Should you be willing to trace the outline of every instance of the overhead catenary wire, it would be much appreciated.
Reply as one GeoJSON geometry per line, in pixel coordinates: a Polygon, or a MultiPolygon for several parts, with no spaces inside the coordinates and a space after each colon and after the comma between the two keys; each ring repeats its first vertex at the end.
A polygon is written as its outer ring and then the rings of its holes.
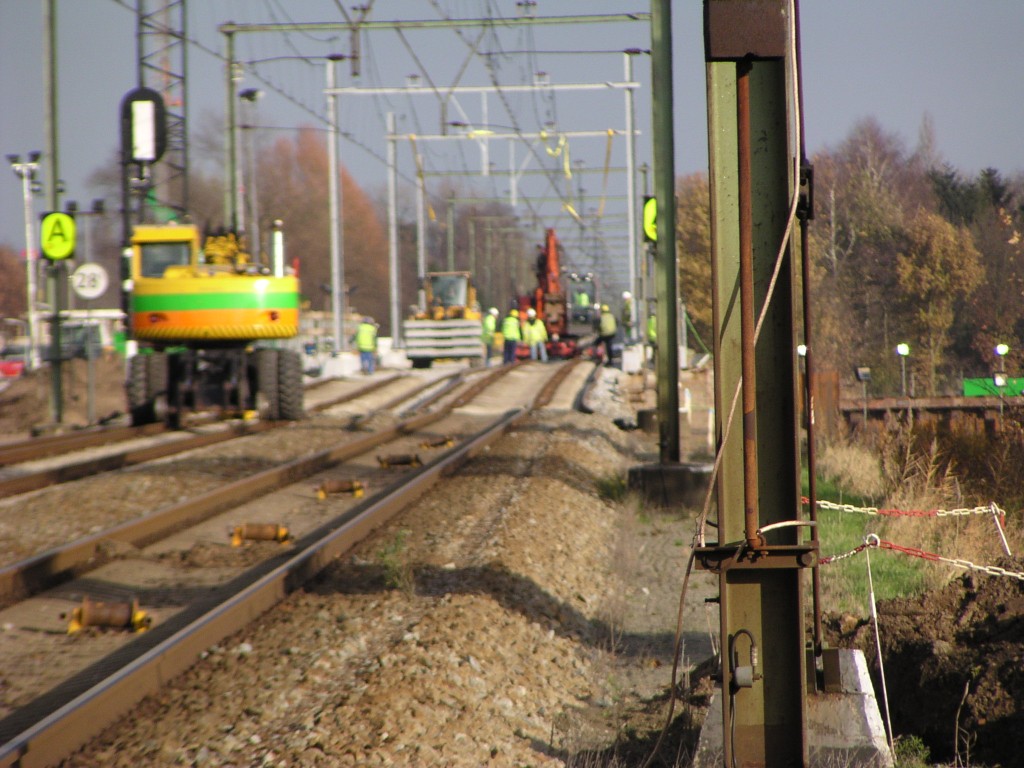
{"type": "MultiPolygon", "coordinates": [[[[253,69],[251,75],[264,86],[294,106],[312,117],[325,128],[329,126],[329,120],[325,114],[291,94],[284,86],[272,81],[264,74],[253,69]]],[[[341,134],[347,141],[383,166],[388,163],[385,157],[350,132],[341,131],[341,134]]],[[[183,39],[188,45],[226,65],[228,60],[223,54],[207,46],[193,36],[185,34],[183,39]]],[[[109,1],[135,14],[136,8],[126,0],[111,0],[109,1]]],[[[314,65],[314,60],[323,57],[302,55],[300,58],[307,60],[310,65],[314,65]]],[[[402,174],[402,178],[411,183],[414,179],[402,174]]],[[[241,63],[255,64],[259,62],[250,61],[241,63]]],[[[318,91],[318,97],[323,95],[318,91]]]]}
{"type": "MultiPolygon", "coordinates": [[[[491,83],[503,106],[507,117],[512,124],[514,132],[522,139],[523,143],[542,169],[546,167],[533,144],[525,140],[515,111],[509,102],[508,96],[503,90],[499,79],[495,62],[497,57],[493,54],[482,58],[491,83]]],[[[547,177],[549,185],[556,195],[564,196],[549,170],[547,177]]],[[[492,17],[485,22],[484,27],[489,30],[497,43],[497,36],[494,30],[497,19],[492,17]]],[[[443,19],[449,20],[450,16],[443,11],[435,0],[430,0],[432,4],[443,19]]],[[[455,33],[463,43],[468,46],[472,45],[457,28],[455,33]]],[[[534,217],[541,218],[539,213],[531,203],[527,202],[527,206],[534,217]]],[[[563,200],[563,205],[570,201],[563,200]]]]}
{"type": "MultiPolygon", "coordinates": [[[[333,35],[320,34],[318,25],[292,22],[288,6],[280,0],[265,0],[261,7],[275,20],[284,19],[283,27],[294,24],[300,34],[286,34],[279,38],[277,51],[262,44],[268,35],[241,33],[271,31],[266,25],[225,24],[223,31],[246,41],[244,51],[252,54],[246,62],[248,76],[274,94],[313,118],[317,126],[329,125],[321,103],[322,91],[316,87],[315,79],[305,76],[295,78],[300,88],[283,78],[269,61],[278,52],[291,53],[299,64],[285,64],[291,67],[313,67],[318,55],[304,55],[306,40],[324,46],[339,38],[333,35]],[[300,87],[313,87],[314,95],[307,96],[300,87]]],[[[504,101],[502,107],[518,130],[522,133],[522,123],[512,102],[504,91],[507,71],[506,62],[515,60],[523,46],[516,46],[511,53],[502,52],[505,29],[526,29],[527,49],[534,51],[531,60],[539,64],[533,25],[515,24],[521,19],[508,19],[495,7],[482,19],[454,19],[437,0],[432,0],[432,5],[439,19],[455,22],[452,29],[469,53],[459,60],[463,71],[468,71],[470,61],[482,61],[490,81],[504,101]],[[463,31],[468,27],[479,26],[480,32],[476,34],[463,31]],[[488,56],[480,54],[486,48],[488,56]]],[[[550,209],[534,201],[532,193],[524,188],[522,197],[523,215],[542,227],[561,219],[562,211],[551,214],[550,209]]],[[[347,125],[341,128],[341,135],[346,142],[384,167],[387,163],[384,154],[361,139],[360,131],[347,125]]],[[[539,146],[523,139],[526,150],[523,166],[532,161],[550,186],[558,173],[552,162],[545,162],[540,158],[539,146]]],[[[554,90],[542,89],[530,93],[530,98],[537,98],[540,109],[557,120],[557,105],[554,90]]],[[[426,173],[440,167],[440,155],[427,147],[422,147],[422,162],[426,173]]],[[[336,0],[337,11],[354,30],[359,28],[360,14],[348,12],[340,0],[336,0]]],[[[189,43],[220,62],[227,62],[225,57],[190,36],[189,43]]],[[[422,123],[422,115],[410,110],[395,110],[399,119],[422,123]]],[[[346,122],[359,121],[366,112],[345,110],[346,122]]],[[[359,51],[360,59],[367,62],[374,58],[375,48],[367,45],[365,51],[359,51]]],[[[487,184],[496,197],[500,196],[498,178],[488,176],[487,184]]],[[[458,144],[459,164],[467,169],[466,146],[458,144]]],[[[235,15],[245,17],[250,11],[248,6],[239,4],[235,15]]],[[[585,221],[591,219],[591,210],[581,208],[578,212],[585,221]]],[[[130,0],[113,0],[130,11],[130,0]]],[[[398,172],[404,181],[412,183],[415,179],[408,174],[398,172]]],[[[554,194],[565,199],[566,193],[556,185],[554,194]]],[[[367,22],[374,29],[385,30],[381,23],[367,22]]],[[[379,118],[381,100],[378,96],[375,101],[379,118]]],[[[608,21],[607,15],[597,14],[600,21],[608,21]]],[[[439,93],[445,90],[434,77],[439,93]]],[[[365,14],[372,3],[360,9],[365,14]]],[[[409,42],[413,42],[413,35],[405,35],[409,42]]],[[[330,28],[331,22],[326,22],[323,28],[330,28]]],[[[341,26],[333,22],[335,30],[341,26]]]]}

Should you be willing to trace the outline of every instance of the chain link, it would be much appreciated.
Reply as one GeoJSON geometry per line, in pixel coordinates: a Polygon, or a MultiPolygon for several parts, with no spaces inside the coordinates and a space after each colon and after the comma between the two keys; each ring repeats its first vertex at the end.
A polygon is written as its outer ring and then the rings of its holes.
{"type": "Polygon", "coordinates": [[[917,548],[904,546],[880,539],[875,534],[869,534],[865,539],[865,543],[848,552],[819,559],[819,565],[826,565],[855,556],[871,546],[895,551],[932,562],[941,562],[959,568],[983,573],[994,576],[1010,577],[1024,582],[1024,572],[1011,571],[998,566],[980,565],[963,559],[949,558],[917,548]]]}
{"type": "MultiPolygon", "coordinates": [[[[1006,512],[995,504],[970,508],[961,508],[949,510],[912,510],[882,509],[874,507],[860,507],[850,504],[841,504],[819,499],[816,505],[821,509],[870,515],[920,517],[940,517],[963,516],[992,514],[994,509],[1001,517],[1005,518],[1006,512]]],[[[809,499],[803,496],[802,502],[809,505],[809,499]]]]}
{"type": "Polygon", "coordinates": [[[836,555],[829,556],[819,559],[819,565],[826,565],[855,556],[867,548],[867,544],[863,544],[848,552],[836,555]]]}

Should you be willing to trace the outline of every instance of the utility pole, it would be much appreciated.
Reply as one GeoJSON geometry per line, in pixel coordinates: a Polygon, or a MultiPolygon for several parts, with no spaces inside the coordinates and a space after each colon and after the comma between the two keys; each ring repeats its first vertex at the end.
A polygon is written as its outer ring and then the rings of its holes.
{"type": "Polygon", "coordinates": [[[387,152],[387,165],[388,169],[387,184],[388,208],[390,313],[393,348],[402,348],[401,327],[399,312],[400,302],[398,259],[397,177],[397,150],[395,141],[395,112],[388,112],[386,118],[386,127],[388,139],[387,152]]]}
{"type": "MultiPolygon", "coordinates": [[[[629,289],[633,296],[630,312],[630,319],[634,334],[640,332],[642,341],[645,326],[641,327],[638,304],[642,301],[637,275],[637,208],[635,165],[634,93],[632,89],[625,89],[626,141],[626,156],[628,251],[629,279],[629,289]]],[[[632,56],[638,52],[628,51],[624,53],[625,82],[633,82],[632,56]]],[[[646,308],[642,315],[646,317],[646,308]]]]}
{"type": "Polygon", "coordinates": [[[794,46],[792,4],[786,0],[768,0],[739,4],[726,0],[706,0],[705,30],[712,225],[715,414],[720,468],[716,481],[718,519],[717,542],[696,548],[697,564],[718,576],[722,667],[723,765],[777,767],[807,765],[806,670],[802,571],[817,564],[817,546],[803,535],[800,493],[800,440],[796,398],[795,307],[789,212],[798,180],[789,135],[791,96],[786,85],[795,79],[786,61],[794,46]]]}
{"type": "Polygon", "coordinates": [[[234,57],[234,36],[228,32],[225,39],[227,64],[226,73],[226,88],[225,109],[227,124],[225,148],[224,215],[225,226],[235,233],[238,227],[237,172],[236,167],[237,159],[236,103],[237,82],[239,78],[239,66],[234,57]]]}
{"type": "Polygon", "coordinates": [[[38,169],[41,151],[28,152],[27,160],[23,163],[19,155],[7,155],[7,159],[15,175],[20,179],[22,188],[26,256],[27,342],[25,365],[30,370],[35,370],[39,365],[38,336],[36,324],[36,315],[37,287],[36,283],[38,263],[35,240],[35,225],[32,198],[35,176],[38,169]]]}
{"type": "Polygon", "coordinates": [[[680,460],[677,324],[676,300],[678,293],[676,264],[674,166],[672,55],[671,28],[671,5],[669,0],[656,0],[652,5],[652,83],[655,194],[657,198],[657,247],[655,263],[655,282],[657,301],[657,394],[660,464],[677,464],[680,460]]]}
{"type": "MultiPolygon", "coordinates": [[[[49,211],[58,212],[63,185],[59,176],[57,28],[57,15],[56,0],[46,0],[46,31],[44,49],[44,66],[47,96],[44,120],[49,144],[49,162],[47,166],[47,180],[46,191],[49,211]]],[[[50,295],[52,308],[51,341],[51,401],[53,420],[57,425],[63,421],[61,318],[60,314],[67,290],[66,264],[61,260],[51,264],[48,269],[50,277],[50,295]]]]}
{"type": "MultiPolygon", "coordinates": [[[[421,312],[426,311],[426,299],[424,287],[424,282],[426,274],[425,209],[426,204],[425,197],[425,182],[422,171],[418,170],[416,181],[417,258],[418,298],[418,305],[421,312]]],[[[415,148],[417,169],[421,169],[421,162],[418,152],[415,148]]]]}
{"type": "Polygon", "coordinates": [[[254,126],[255,104],[263,94],[260,90],[253,88],[247,88],[239,92],[239,98],[248,104],[249,119],[248,124],[243,124],[238,127],[247,129],[246,140],[243,144],[247,158],[246,164],[248,180],[242,185],[248,204],[248,214],[245,218],[248,222],[249,244],[252,255],[258,263],[261,259],[261,243],[259,218],[256,152],[254,145],[254,126]]]}
{"type": "Polygon", "coordinates": [[[326,86],[325,90],[330,124],[329,151],[329,182],[331,281],[331,300],[335,351],[347,351],[348,343],[344,329],[344,316],[347,308],[344,284],[344,250],[343,227],[341,213],[343,202],[343,193],[341,181],[339,111],[335,92],[336,62],[342,57],[336,56],[329,56],[326,62],[326,86]]]}
{"type": "Polygon", "coordinates": [[[448,200],[446,212],[447,252],[447,271],[455,271],[455,262],[454,245],[455,237],[454,224],[455,220],[454,215],[454,195],[450,194],[448,200]]]}

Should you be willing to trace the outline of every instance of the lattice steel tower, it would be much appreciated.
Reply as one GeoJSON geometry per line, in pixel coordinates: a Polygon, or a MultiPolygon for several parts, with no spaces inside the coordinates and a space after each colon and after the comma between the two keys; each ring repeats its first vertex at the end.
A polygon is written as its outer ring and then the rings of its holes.
{"type": "Polygon", "coordinates": [[[137,20],[138,85],[153,89],[162,95],[166,109],[167,140],[165,153],[160,161],[154,165],[148,211],[142,215],[149,220],[175,215],[179,218],[187,214],[189,198],[188,192],[187,77],[186,0],[136,0],[137,20]]]}

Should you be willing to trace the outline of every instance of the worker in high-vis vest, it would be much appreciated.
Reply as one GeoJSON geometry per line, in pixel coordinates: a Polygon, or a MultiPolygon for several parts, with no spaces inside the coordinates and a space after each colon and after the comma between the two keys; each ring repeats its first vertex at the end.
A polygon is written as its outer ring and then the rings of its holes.
{"type": "Polygon", "coordinates": [[[617,331],[618,325],[615,316],[611,311],[608,304],[601,305],[599,323],[599,336],[600,342],[604,345],[605,355],[605,366],[612,366],[612,351],[613,341],[617,331]]]}
{"type": "Polygon", "coordinates": [[[646,334],[647,342],[651,349],[651,364],[655,369],[657,365],[657,325],[656,316],[653,312],[648,316],[646,334]]]}
{"type": "Polygon", "coordinates": [[[519,317],[519,313],[517,309],[511,309],[507,316],[502,320],[501,331],[504,339],[503,356],[503,363],[507,364],[515,362],[516,358],[516,352],[518,345],[522,339],[522,336],[519,317]]]}
{"type": "Polygon", "coordinates": [[[497,326],[497,320],[499,313],[496,307],[491,307],[483,319],[482,326],[481,340],[485,348],[484,357],[486,367],[490,365],[490,358],[493,350],[497,326]]]}
{"type": "Polygon", "coordinates": [[[523,340],[527,345],[530,351],[530,360],[548,361],[546,345],[548,338],[547,330],[542,320],[537,317],[536,311],[530,307],[527,311],[527,320],[523,327],[523,340]]]}
{"type": "Polygon", "coordinates": [[[366,375],[372,375],[375,369],[377,345],[377,326],[371,317],[367,316],[362,318],[354,337],[355,348],[359,351],[361,372],[366,375]]]}

